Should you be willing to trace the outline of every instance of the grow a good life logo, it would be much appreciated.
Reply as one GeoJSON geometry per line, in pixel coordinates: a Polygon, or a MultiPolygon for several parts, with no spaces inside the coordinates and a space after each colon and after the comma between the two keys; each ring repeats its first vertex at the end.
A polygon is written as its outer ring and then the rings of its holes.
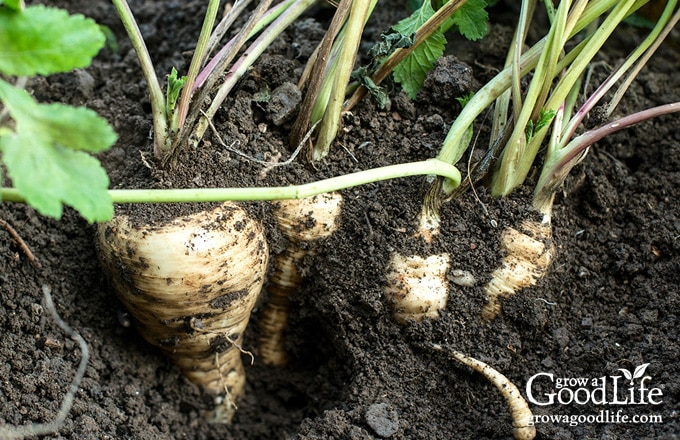
{"type": "Polygon", "coordinates": [[[566,406],[600,407],[598,412],[587,414],[534,414],[534,423],[566,423],[572,426],[587,423],[662,423],[662,416],[640,408],[651,409],[663,403],[663,390],[652,385],[652,376],[645,374],[650,363],[645,363],[632,370],[618,369],[614,375],[597,377],[560,377],[548,372],[540,372],[530,377],[526,386],[526,397],[530,403],[539,407],[545,407],[553,405],[566,406]],[[612,408],[618,406],[626,407],[635,406],[636,411],[625,412],[623,408],[612,408]]]}

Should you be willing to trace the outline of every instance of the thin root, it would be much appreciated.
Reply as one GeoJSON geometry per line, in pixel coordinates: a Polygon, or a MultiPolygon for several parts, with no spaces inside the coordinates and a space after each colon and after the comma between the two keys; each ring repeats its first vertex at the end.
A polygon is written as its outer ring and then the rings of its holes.
{"type": "Polygon", "coordinates": [[[237,349],[243,354],[248,355],[251,359],[251,365],[255,364],[254,363],[254,357],[253,353],[245,349],[228,335],[226,332],[223,333],[205,330],[202,326],[202,323],[194,318],[192,318],[189,323],[192,330],[198,332],[214,335],[219,335],[225,338],[231,345],[237,349]]]}
{"type": "Polygon", "coordinates": [[[234,400],[232,399],[231,394],[225,380],[220,367],[219,359],[220,353],[216,351],[215,356],[215,365],[218,370],[220,374],[220,380],[222,385],[225,392],[225,396],[227,401],[227,406],[233,409],[235,412],[238,408],[234,400]]]}
{"type": "Polygon", "coordinates": [[[251,360],[250,365],[253,365],[255,359],[253,353],[249,351],[242,348],[242,346],[237,343],[227,335],[224,335],[225,339],[232,344],[232,346],[239,350],[241,353],[249,356],[251,360]]]}
{"type": "Polygon", "coordinates": [[[4,440],[17,439],[42,435],[53,434],[59,431],[70,411],[74,399],[85,373],[89,358],[89,351],[88,346],[84,339],[77,333],[71,329],[69,325],[59,316],[53,303],[49,286],[43,284],[42,289],[46,308],[57,324],[64,332],[79,344],[81,351],[81,358],[79,366],[75,376],[63,400],[59,411],[53,421],[48,423],[24,425],[19,427],[7,426],[0,426],[0,439],[4,440]]]}
{"type": "Polygon", "coordinates": [[[451,349],[445,348],[438,344],[428,344],[430,348],[446,353],[457,361],[471,368],[485,377],[496,387],[505,399],[511,414],[513,429],[513,435],[516,440],[533,440],[536,435],[536,431],[533,421],[533,415],[526,401],[522,396],[519,390],[509,379],[489,365],[455,350],[451,349]]]}
{"type": "Polygon", "coordinates": [[[40,269],[41,265],[25,242],[13,227],[9,223],[4,220],[0,219],[0,226],[4,227],[18,244],[22,251],[27,257],[31,263],[36,269],[40,269]]]}
{"type": "Polygon", "coordinates": [[[305,143],[310,138],[311,134],[318,124],[318,122],[312,127],[299,144],[296,149],[288,159],[283,162],[263,161],[237,149],[233,145],[238,144],[238,140],[234,141],[231,145],[226,144],[219,134],[211,119],[202,111],[201,112],[206,118],[210,127],[221,146],[230,151],[246,159],[267,167],[267,169],[288,165],[293,162],[298,155],[305,143]]]}

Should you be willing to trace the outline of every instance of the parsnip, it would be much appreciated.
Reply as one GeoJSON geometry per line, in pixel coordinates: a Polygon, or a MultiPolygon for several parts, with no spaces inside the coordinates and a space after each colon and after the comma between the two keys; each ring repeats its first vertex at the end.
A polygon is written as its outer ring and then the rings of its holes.
{"type": "Polygon", "coordinates": [[[179,367],[188,378],[214,396],[218,406],[205,416],[212,422],[229,423],[236,408],[235,402],[243,392],[245,376],[240,347],[250,314],[263,284],[268,260],[267,242],[259,223],[248,217],[245,210],[228,201],[211,211],[205,211],[157,224],[136,226],[127,216],[117,216],[109,222],[99,226],[97,233],[100,263],[109,276],[117,294],[135,319],[138,330],[148,342],[162,349],[179,367]]]}
{"type": "Polygon", "coordinates": [[[444,349],[441,345],[435,344],[430,344],[433,349],[447,353],[457,361],[471,368],[485,377],[498,389],[505,400],[510,410],[512,421],[514,438],[517,440],[533,440],[536,435],[536,431],[533,421],[533,415],[527,403],[516,386],[505,376],[487,364],[457,351],[449,349],[444,349]]]}
{"type": "Polygon", "coordinates": [[[549,215],[545,215],[542,221],[524,221],[520,226],[520,230],[509,227],[502,232],[501,239],[501,247],[507,253],[503,258],[501,266],[492,273],[492,278],[485,287],[487,302],[482,310],[482,317],[489,320],[494,320],[501,311],[501,298],[508,298],[524,288],[535,285],[546,273],[553,258],[555,251],[552,241],[552,231],[549,215]]]}
{"type": "Polygon", "coordinates": [[[439,311],[445,308],[448,300],[448,281],[446,275],[449,266],[450,258],[448,254],[438,254],[429,256],[425,258],[416,255],[406,256],[394,252],[391,257],[389,268],[386,275],[387,283],[384,289],[384,293],[393,306],[394,310],[393,316],[396,321],[403,324],[410,319],[421,322],[424,318],[434,319],[439,317],[439,311]]]}
{"type": "Polygon", "coordinates": [[[284,346],[284,331],[287,326],[291,296],[296,292],[302,280],[298,266],[304,257],[315,253],[318,240],[329,236],[338,228],[342,202],[342,197],[337,191],[303,199],[283,200],[275,203],[274,214],[280,231],[289,242],[288,247],[277,256],[267,289],[269,299],[261,319],[261,335],[259,353],[264,363],[279,366],[287,365],[288,355],[284,346]]]}
{"type": "MultiPolygon", "coordinates": [[[[434,319],[439,318],[439,311],[445,308],[448,300],[448,285],[447,274],[450,263],[450,256],[446,254],[434,254],[424,257],[417,255],[405,255],[395,252],[391,255],[386,274],[387,282],[383,290],[386,297],[393,307],[393,317],[399,323],[404,324],[409,320],[421,321],[425,318],[434,319]]],[[[441,221],[439,211],[441,204],[439,199],[435,196],[441,187],[435,183],[436,192],[429,192],[426,196],[418,220],[418,227],[413,239],[421,240],[426,244],[430,245],[434,237],[440,233],[441,221]]]]}

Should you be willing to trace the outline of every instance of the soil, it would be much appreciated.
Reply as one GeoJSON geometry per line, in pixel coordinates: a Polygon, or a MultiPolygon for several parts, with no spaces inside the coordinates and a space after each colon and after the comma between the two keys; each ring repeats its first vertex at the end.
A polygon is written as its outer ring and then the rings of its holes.
{"type": "MultiPolygon", "coordinates": [[[[551,373],[556,378],[618,378],[621,389],[629,386],[623,374],[647,363],[645,385],[661,390],[660,404],[530,404],[536,415],[596,415],[608,410],[611,419],[574,424],[550,422],[536,424],[539,439],[671,439],[680,437],[680,203],[680,136],[675,115],[644,123],[601,141],[573,172],[554,203],[553,232],[557,255],[545,279],[503,303],[503,313],[492,323],[478,318],[484,299],[483,286],[503,256],[497,240],[501,231],[530,215],[531,180],[507,199],[493,199],[481,184],[443,207],[443,231],[429,247],[412,237],[425,186],[422,178],[405,178],[345,190],[341,229],[320,245],[316,258],[304,260],[306,280],[294,301],[286,343],[292,360],[286,368],[268,367],[257,361],[258,324],[266,293],[256,308],[243,346],[255,353],[255,363],[247,366],[247,389],[231,426],[208,424],[198,414],[207,407],[206,398],[160,352],[139,337],[97,263],[94,228],[68,208],[60,221],[43,217],[24,204],[0,204],[0,218],[15,227],[42,266],[37,270],[7,232],[0,229],[0,423],[14,426],[53,420],[82,358],[77,344],[61,331],[43,304],[42,285],[50,286],[60,316],[87,340],[91,358],[69,414],[59,432],[45,438],[96,439],[417,439],[512,439],[510,414],[498,391],[485,378],[429,346],[434,343],[466,353],[500,370],[526,395],[527,382],[538,373],[551,373]],[[386,265],[392,253],[451,253],[450,301],[439,319],[398,325],[383,295],[386,265]],[[615,423],[615,415],[662,417],[658,423],[615,423]],[[452,270],[469,271],[477,280],[473,287],[455,285],[452,270]]],[[[414,102],[392,87],[390,109],[382,110],[366,99],[344,119],[344,130],[328,158],[313,169],[297,163],[270,169],[228,151],[212,133],[198,150],[183,151],[176,173],[158,170],[151,159],[150,107],[138,64],[109,2],[76,0],[51,3],[84,14],[111,28],[119,40],[119,52],[104,50],[87,70],[33,80],[29,86],[37,99],[89,106],[110,121],[121,137],[115,146],[99,157],[109,174],[112,188],[256,186],[300,183],[373,167],[434,157],[460,107],[450,99],[478,88],[502,66],[515,12],[510,2],[501,2],[492,10],[489,35],[478,43],[466,43],[451,34],[450,54],[432,74],[414,102]]],[[[215,118],[216,127],[223,141],[259,159],[283,161],[291,154],[287,142],[291,122],[284,102],[333,12],[321,6],[285,33],[258,62],[215,118]]],[[[205,1],[131,1],[161,78],[172,66],[186,70],[205,1]]],[[[674,34],[634,83],[619,114],[680,100],[678,37],[674,34]]],[[[592,75],[594,85],[645,33],[631,26],[620,39],[607,47],[592,75]]],[[[380,9],[367,28],[363,54],[386,28],[403,15],[401,6],[380,9]]],[[[265,224],[272,253],[280,252],[286,244],[272,222],[268,203],[249,203],[247,208],[265,224]]],[[[187,209],[187,205],[145,207],[118,206],[121,211],[169,215],[187,209]]],[[[533,387],[539,401],[558,386],[542,376],[533,387]]],[[[476,123],[478,150],[488,143],[488,118],[476,123]]]]}

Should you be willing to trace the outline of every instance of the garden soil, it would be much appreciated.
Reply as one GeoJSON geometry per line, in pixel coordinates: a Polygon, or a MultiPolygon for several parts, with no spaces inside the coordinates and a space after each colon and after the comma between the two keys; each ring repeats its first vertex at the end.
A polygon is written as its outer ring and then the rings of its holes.
{"type": "MultiPolygon", "coordinates": [[[[88,342],[90,359],[69,414],[53,439],[512,439],[510,412],[497,389],[479,374],[430,347],[432,343],[460,351],[494,366],[525,393],[533,376],[540,374],[531,387],[538,439],[680,439],[680,138],[677,115],[640,124],[597,143],[556,196],[553,219],[555,260],[544,280],[503,303],[502,313],[493,323],[480,320],[484,285],[503,257],[498,240],[502,230],[530,216],[532,175],[525,186],[506,199],[493,199],[480,184],[444,206],[442,232],[429,246],[413,237],[426,182],[418,176],[346,189],[340,230],[320,244],[317,255],[302,262],[306,280],[294,300],[286,341],[292,362],[282,369],[261,364],[257,354],[258,322],[267,294],[258,302],[243,346],[254,353],[254,364],[246,362],[247,384],[232,426],[207,424],[200,415],[212,402],[157,350],[139,336],[99,266],[93,227],[68,208],[60,221],[43,217],[25,205],[2,203],[0,217],[16,229],[41,265],[37,269],[5,228],[0,235],[0,424],[17,426],[53,420],[82,359],[78,344],[61,331],[44,305],[42,286],[50,287],[59,315],[88,342]],[[393,252],[422,255],[445,252],[451,255],[449,302],[439,319],[398,325],[383,294],[386,266],[393,252]],[[615,380],[620,401],[605,406],[586,397],[606,379],[609,398],[615,380]],[[639,404],[640,379],[648,389],[657,389],[653,404],[639,404]],[[632,402],[625,374],[645,365],[644,378],[634,378],[632,402]],[[457,271],[466,271],[476,279],[471,287],[455,284],[457,271]],[[558,382],[557,378],[581,378],[588,383],[558,382]],[[547,420],[564,414],[573,420],[547,420]],[[562,390],[551,404],[549,393],[562,390]]],[[[264,161],[286,161],[292,151],[287,142],[295,109],[280,98],[291,91],[333,12],[329,6],[319,6],[280,37],[237,87],[215,118],[215,129],[197,149],[183,150],[175,171],[159,170],[152,157],[150,104],[136,58],[109,2],[76,0],[53,3],[91,17],[110,28],[118,39],[119,50],[104,49],[89,69],[30,81],[28,87],[39,101],[87,105],[109,120],[121,137],[113,148],[99,157],[111,177],[111,188],[151,188],[290,185],[379,166],[434,157],[460,107],[455,98],[477,89],[502,67],[516,11],[509,1],[492,8],[488,37],[470,44],[451,34],[449,50],[414,101],[389,84],[390,106],[382,110],[368,98],[344,117],[344,127],[329,156],[312,168],[297,161],[281,167],[265,166],[236,154],[235,149],[264,161]]],[[[131,1],[161,79],[173,66],[186,70],[205,1],[131,1]]],[[[675,33],[634,82],[617,115],[680,100],[680,41],[675,33]]],[[[628,26],[621,38],[606,46],[585,87],[590,91],[645,33],[628,26]]],[[[364,55],[383,30],[406,14],[398,1],[391,7],[379,7],[367,30],[361,50],[364,55]]],[[[201,207],[184,205],[117,206],[143,222],[201,207]]],[[[273,223],[269,203],[259,202],[245,205],[265,225],[272,255],[287,245],[273,223]]],[[[474,161],[487,148],[490,117],[486,114],[476,122],[474,161]]]]}

